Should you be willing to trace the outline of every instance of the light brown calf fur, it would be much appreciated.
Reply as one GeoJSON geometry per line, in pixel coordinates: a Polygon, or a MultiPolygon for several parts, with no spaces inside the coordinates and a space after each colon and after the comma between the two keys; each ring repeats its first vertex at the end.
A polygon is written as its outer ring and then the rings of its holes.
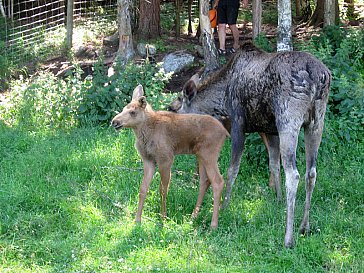
{"type": "Polygon", "coordinates": [[[162,217],[166,217],[166,197],[168,192],[171,176],[171,168],[175,155],[180,154],[195,154],[198,160],[199,165],[200,183],[199,195],[192,216],[196,217],[200,209],[205,194],[210,184],[212,185],[214,200],[213,214],[211,224],[211,228],[216,228],[218,224],[218,216],[221,196],[224,185],[224,182],[218,168],[218,158],[225,139],[229,134],[219,121],[208,115],[186,114],[179,114],[163,111],[154,111],[147,102],[144,96],[143,87],[140,85],[134,89],[132,100],[128,105],[124,107],[123,111],[113,118],[112,125],[116,130],[120,129],[124,127],[133,129],[136,139],[136,147],[143,161],[144,167],[144,174],[140,190],[138,210],[136,216],[136,222],[140,222],[143,207],[147,192],[155,172],[156,165],[158,165],[161,178],[160,186],[161,204],[161,213],[162,217]]]}

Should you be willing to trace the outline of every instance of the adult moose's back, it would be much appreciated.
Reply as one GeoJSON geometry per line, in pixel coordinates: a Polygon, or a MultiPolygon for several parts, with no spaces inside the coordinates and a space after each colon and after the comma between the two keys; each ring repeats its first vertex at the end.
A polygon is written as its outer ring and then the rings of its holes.
{"type": "MultiPolygon", "coordinates": [[[[300,128],[304,126],[304,133],[306,157],[306,195],[304,215],[300,228],[300,233],[307,233],[309,229],[309,212],[312,194],[316,180],[316,159],[322,135],[331,79],[330,71],[317,59],[308,53],[301,52],[266,53],[247,43],[231,60],[225,67],[211,75],[201,83],[196,83],[196,77],[185,84],[183,92],[183,98],[179,112],[184,113],[191,112],[209,114],[219,118],[227,116],[231,123],[231,136],[232,140],[231,159],[224,205],[229,204],[231,190],[239,170],[244,143],[246,133],[255,132],[265,133],[268,141],[269,151],[269,164],[276,184],[280,183],[279,177],[280,153],[285,173],[287,209],[287,217],[285,238],[284,243],[286,247],[294,246],[293,229],[295,201],[298,184],[300,178],[296,165],[296,154],[297,142],[300,128]],[[221,97],[221,91],[224,95],[224,99],[215,99],[221,97]]],[[[280,185],[276,185],[276,189],[280,189],[280,185]]]]}

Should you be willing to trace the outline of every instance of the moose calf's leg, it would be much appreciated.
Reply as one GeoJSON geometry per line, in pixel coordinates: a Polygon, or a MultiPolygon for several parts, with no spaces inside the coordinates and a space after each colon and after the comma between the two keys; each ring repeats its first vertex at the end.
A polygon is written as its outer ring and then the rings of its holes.
{"type": "Polygon", "coordinates": [[[222,177],[218,169],[218,167],[217,162],[215,162],[210,165],[206,165],[206,170],[207,174],[212,186],[214,199],[213,204],[214,202],[213,209],[213,214],[211,224],[211,228],[215,229],[218,225],[218,217],[220,206],[221,197],[224,186],[224,182],[222,177]]]}
{"type": "Polygon", "coordinates": [[[172,161],[167,161],[162,163],[158,164],[161,177],[160,188],[161,208],[161,217],[164,218],[166,217],[166,201],[170,183],[171,175],[171,169],[172,161]]]}
{"type": "Polygon", "coordinates": [[[285,247],[293,247],[294,245],[293,230],[294,224],[295,202],[297,189],[300,177],[296,167],[296,151],[298,135],[299,129],[286,132],[279,133],[280,143],[280,148],[282,159],[286,180],[286,190],[287,208],[286,229],[284,243],[285,247]]]}
{"type": "Polygon", "coordinates": [[[315,186],[316,180],[316,163],[317,155],[319,147],[321,141],[323,126],[323,122],[315,122],[305,127],[305,135],[304,135],[306,159],[306,169],[305,180],[306,196],[305,203],[304,214],[302,222],[299,231],[302,235],[308,233],[310,229],[309,218],[310,205],[313,191],[315,186]]]}
{"type": "Polygon", "coordinates": [[[198,213],[199,213],[202,202],[206,192],[209,186],[210,186],[210,182],[207,176],[206,170],[204,165],[200,162],[198,162],[199,172],[200,180],[200,184],[199,193],[194,211],[193,210],[192,216],[193,218],[197,217],[198,213]]]}
{"type": "Polygon", "coordinates": [[[155,171],[155,164],[152,162],[147,160],[143,160],[144,166],[144,173],[142,183],[140,187],[139,200],[138,208],[136,216],[136,221],[137,223],[141,222],[141,216],[144,204],[145,199],[151,182],[155,171]]]}

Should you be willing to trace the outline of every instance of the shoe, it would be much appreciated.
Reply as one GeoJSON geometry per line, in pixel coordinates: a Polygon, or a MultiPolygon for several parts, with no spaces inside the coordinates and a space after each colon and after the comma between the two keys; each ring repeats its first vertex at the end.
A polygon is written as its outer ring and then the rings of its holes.
{"type": "Polygon", "coordinates": [[[221,55],[226,55],[226,50],[220,49],[218,49],[218,54],[221,55]]]}
{"type": "Polygon", "coordinates": [[[227,51],[228,54],[232,54],[236,53],[236,50],[233,48],[229,48],[227,51]]]}

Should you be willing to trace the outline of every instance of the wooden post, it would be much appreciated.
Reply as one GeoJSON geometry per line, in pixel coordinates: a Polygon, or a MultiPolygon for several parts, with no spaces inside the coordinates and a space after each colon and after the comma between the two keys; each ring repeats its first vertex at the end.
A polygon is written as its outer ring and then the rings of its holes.
{"type": "Polygon", "coordinates": [[[67,0],[67,26],[67,36],[66,41],[68,49],[71,49],[72,47],[73,26],[73,14],[74,4],[74,0],[67,0]]]}

